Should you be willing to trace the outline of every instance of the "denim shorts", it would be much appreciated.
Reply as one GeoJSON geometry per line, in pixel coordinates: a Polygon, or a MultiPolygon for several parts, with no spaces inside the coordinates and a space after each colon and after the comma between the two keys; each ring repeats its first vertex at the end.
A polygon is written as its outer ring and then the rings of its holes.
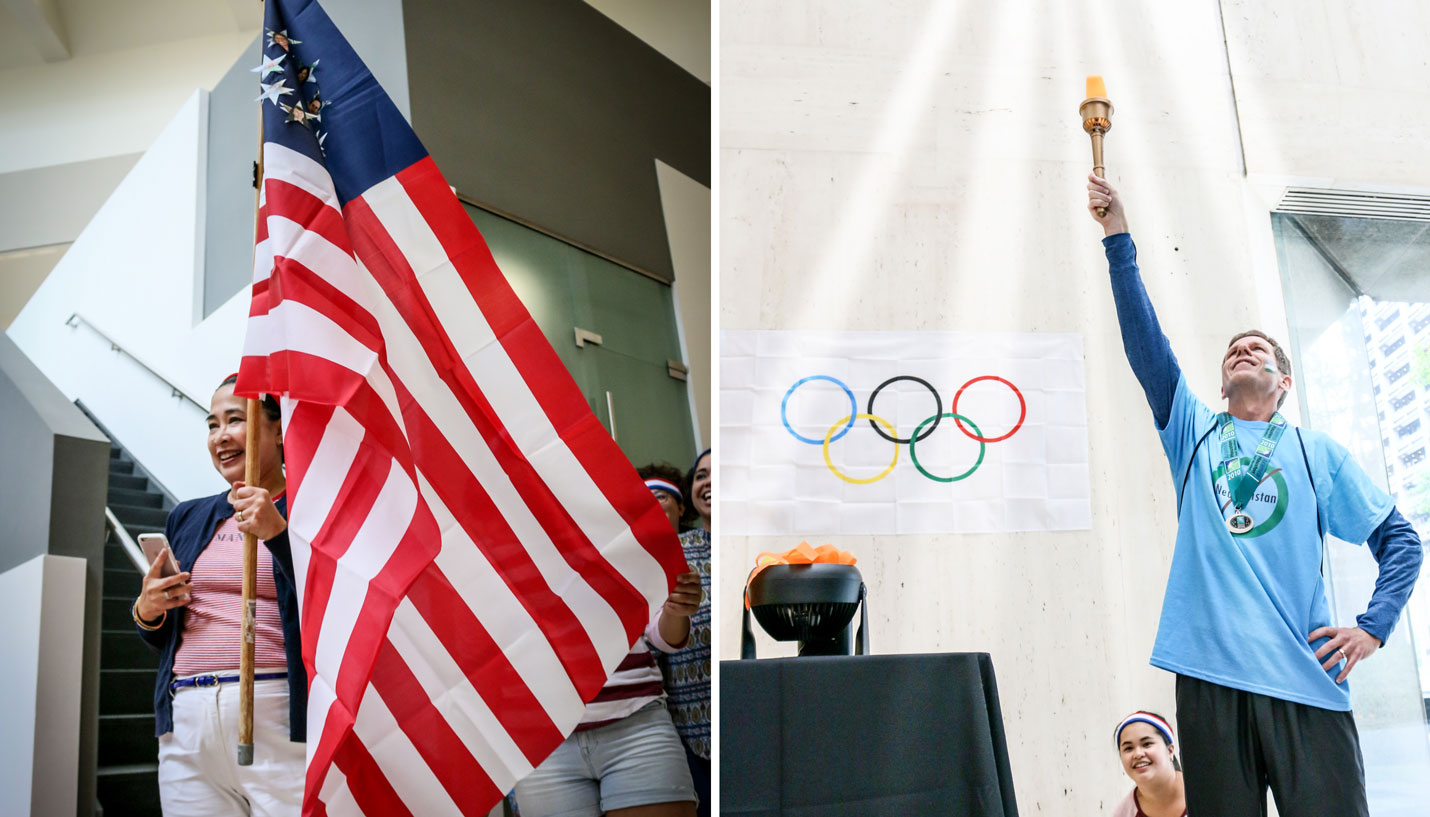
{"type": "Polygon", "coordinates": [[[662,700],[654,702],[618,722],[570,735],[542,764],[515,785],[516,801],[523,817],[595,817],[614,809],[669,802],[697,802],[683,746],[662,700]]]}

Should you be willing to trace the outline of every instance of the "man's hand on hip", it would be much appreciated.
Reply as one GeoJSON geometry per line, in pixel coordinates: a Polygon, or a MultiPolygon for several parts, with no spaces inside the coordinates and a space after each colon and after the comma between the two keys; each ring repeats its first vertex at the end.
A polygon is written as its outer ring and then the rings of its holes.
{"type": "Polygon", "coordinates": [[[1316,657],[1321,660],[1323,669],[1329,671],[1338,663],[1344,661],[1344,667],[1335,682],[1339,683],[1344,682],[1354,667],[1362,660],[1371,656],[1382,645],[1379,639],[1358,627],[1341,628],[1335,627],[1320,627],[1308,635],[1308,643],[1323,638],[1329,638],[1315,653],[1316,657]]]}

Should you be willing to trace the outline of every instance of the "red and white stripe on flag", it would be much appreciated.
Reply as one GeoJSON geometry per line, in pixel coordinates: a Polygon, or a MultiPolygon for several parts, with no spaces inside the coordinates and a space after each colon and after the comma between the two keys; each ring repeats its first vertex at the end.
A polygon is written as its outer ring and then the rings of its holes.
{"type": "Polygon", "coordinates": [[[482,238],[429,157],[419,161],[340,208],[324,166],[275,142],[266,142],[251,312],[238,389],[282,395],[293,562],[299,577],[303,654],[310,681],[307,784],[303,814],[481,815],[561,742],[651,618],[686,565],[668,523],[498,269],[482,238]]]}

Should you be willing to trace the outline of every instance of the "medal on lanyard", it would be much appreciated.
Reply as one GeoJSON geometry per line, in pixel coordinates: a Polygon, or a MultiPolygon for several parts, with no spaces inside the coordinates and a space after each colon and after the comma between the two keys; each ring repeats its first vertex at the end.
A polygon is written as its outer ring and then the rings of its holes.
{"type": "Polygon", "coordinates": [[[1224,412],[1218,416],[1220,452],[1234,513],[1225,519],[1226,528],[1234,535],[1246,534],[1254,527],[1254,520],[1243,510],[1263,478],[1271,458],[1288,424],[1278,411],[1274,413],[1255,451],[1254,456],[1246,474],[1242,474],[1241,453],[1231,415],[1224,412]]]}

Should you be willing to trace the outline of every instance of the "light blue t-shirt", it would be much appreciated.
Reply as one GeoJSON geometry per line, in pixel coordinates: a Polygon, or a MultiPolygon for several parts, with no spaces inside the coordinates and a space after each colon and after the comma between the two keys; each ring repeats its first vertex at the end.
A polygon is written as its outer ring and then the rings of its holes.
{"type": "MultiPolygon", "coordinates": [[[[1262,481],[1244,510],[1255,520],[1251,532],[1234,537],[1223,521],[1233,513],[1222,467],[1215,413],[1191,393],[1181,376],[1166,426],[1160,433],[1176,489],[1182,491],[1177,540],[1151,663],[1160,668],[1225,686],[1332,710],[1350,710],[1349,683],[1335,684],[1343,665],[1324,671],[1314,653],[1323,641],[1307,642],[1310,631],[1332,624],[1321,572],[1323,546],[1317,511],[1324,530],[1346,541],[1361,544],[1390,513],[1394,500],[1371,482],[1346,449],[1321,433],[1290,427],[1281,438],[1262,481]]],[[[1233,420],[1245,471],[1268,423],[1233,420]]]]}

